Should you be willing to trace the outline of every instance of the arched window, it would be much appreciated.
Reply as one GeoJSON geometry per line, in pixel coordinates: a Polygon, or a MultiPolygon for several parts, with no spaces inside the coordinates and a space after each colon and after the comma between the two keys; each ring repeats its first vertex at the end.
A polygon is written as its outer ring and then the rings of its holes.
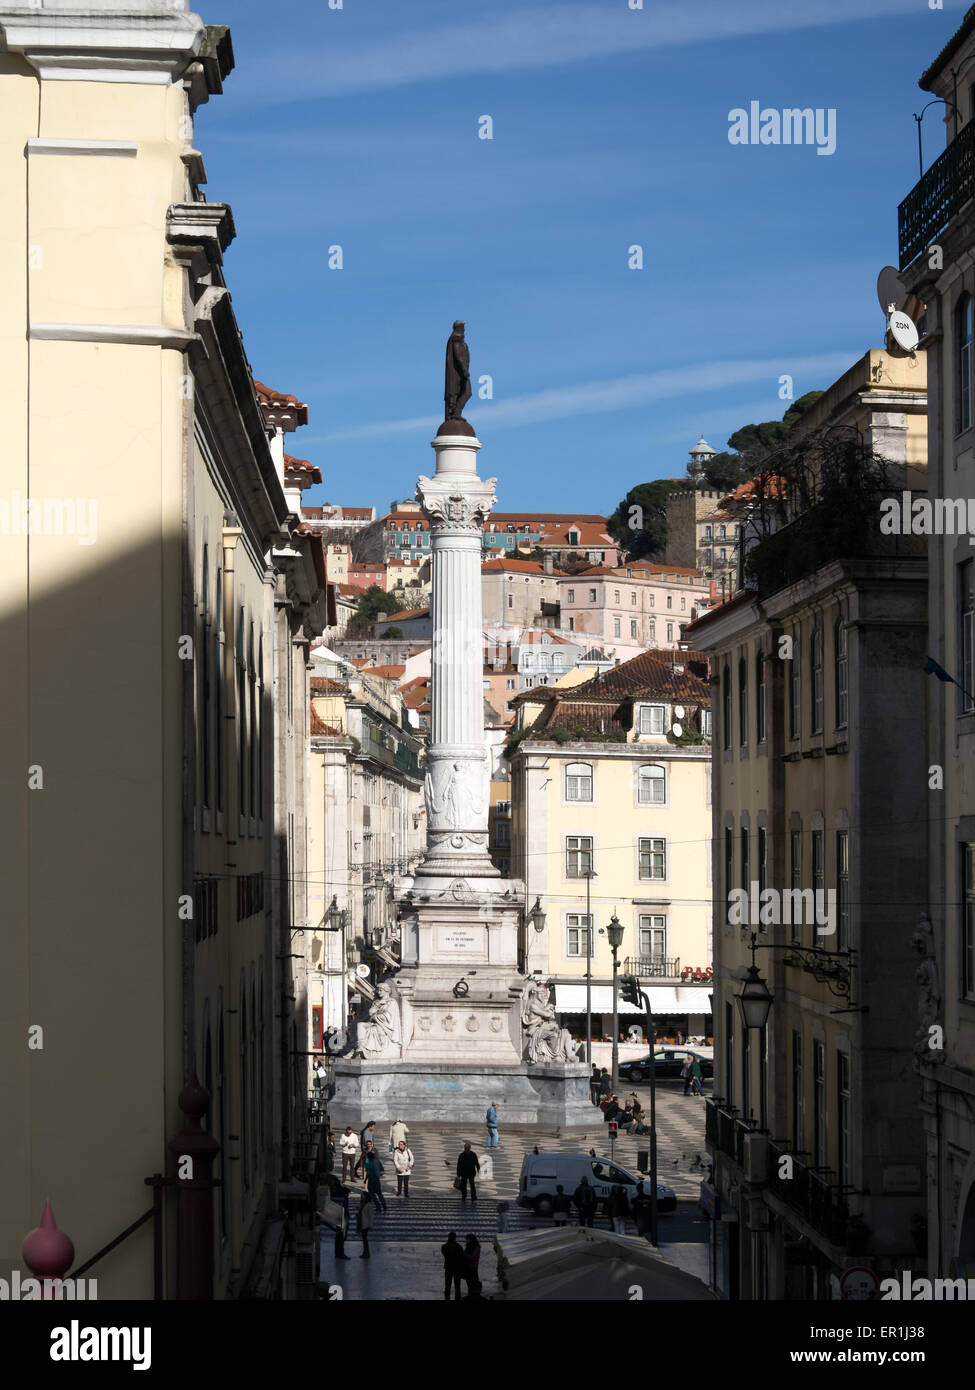
{"type": "Polygon", "coordinates": [[[730,749],[732,744],[732,696],[729,666],[725,663],[722,676],[722,743],[725,750],[730,749]]]}
{"type": "Polygon", "coordinates": [[[960,433],[972,427],[973,367],[973,302],[970,295],[962,294],[955,311],[956,377],[957,405],[956,410],[956,432],[960,433]]]}
{"type": "Polygon", "coordinates": [[[835,720],[837,728],[846,727],[848,720],[848,634],[842,618],[838,617],[834,624],[834,654],[835,720]]]}
{"type": "Polygon", "coordinates": [[[767,730],[766,723],[766,659],[764,654],[759,652],[756,658],[756,740],[758,744],[766,741],[767,730]]]}
{"type": "Polygon", "coordinates": [[[651,764],[640,766],[638,776],[638,800],[640,804],[663,804],[666,800],[666,774],[663,766],[651,764]]]}
{"type": "Polygon", "coordinates": [[[818,623],[811,635],[810,643],[811,665],[811,690],[810,733],[821,733],[823,728],[823,629],[818,623]]]}
{"type": "Polygon", "coordinates": [[[565,766],[565,801],[577,801],[592,802],[592,766],[586,763],[573,763],[565,766]]]}
{"type": "Polygon", "coordinates": [[[746,746],[748,741],[748,705],[747,682],[747,661],[742,657],[738,664],[738,691],[739,713],[739,742],[742,747],[746,746]]]}

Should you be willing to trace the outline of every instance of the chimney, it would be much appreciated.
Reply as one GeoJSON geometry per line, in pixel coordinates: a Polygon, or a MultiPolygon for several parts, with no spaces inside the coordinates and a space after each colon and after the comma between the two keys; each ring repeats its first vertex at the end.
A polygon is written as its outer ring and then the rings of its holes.
{"type": "Polygon", "coordinates": [[[554,560],[551,551],[545,551],[543,558],[543,570],[546,575],[552,575],[554,572],[554,560]]]}

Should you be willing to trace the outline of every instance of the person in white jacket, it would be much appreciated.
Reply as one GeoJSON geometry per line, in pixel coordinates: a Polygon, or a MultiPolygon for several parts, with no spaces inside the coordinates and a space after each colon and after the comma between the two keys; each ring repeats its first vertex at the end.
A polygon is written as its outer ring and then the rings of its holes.
{"type": "Polygon", "coordinates": [[[347,1126],[345,1131],[339,1136],[338,1147],[342,1157],[342,1180],[344,1181],[348,1172],[350,1177],[354,1176],[355,1163],[359,1152],[359,1139],[351,1126],[347,1126]]]}
{"type": "Polygon", "coordinates": [[[406,1142],[409,1131],[407,1126],[401,1118],[397,1118],[391,1127],[389,1136],[390,1152],[394,1152],[401,1142],[406,1142]]]}
{"type": "Polygon", "coordinates": [[[407,1146],[404,1140],[400,1140],[393,1153],[394,1166],[397,1177],[397,1196],[409,1197],[409,1182],[415,1161],[413,1153],[407,1146]]]}

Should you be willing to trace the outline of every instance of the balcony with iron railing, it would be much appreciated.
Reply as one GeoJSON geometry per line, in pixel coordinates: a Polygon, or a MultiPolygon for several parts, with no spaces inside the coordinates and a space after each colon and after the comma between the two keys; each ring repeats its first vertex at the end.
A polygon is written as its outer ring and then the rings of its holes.
{"type": "Polygon", "coordinates": [[[744,1163],[744,1146],[745,1136],[753,1132],[756,1127],[755,1123],[742,1119],[734,1109],[708,1098],[705,1105],[705,1143],[712,1152],[719,1152],[731,1159],[741,1168],[744,1163]]]}
{"type": "Polygon", "coordinates": [[[672,979],[678,979],[680,975],[680,959],[654,956],[627,957],[624,962],[624,973],[635,975],[641,979],[659,978],[672,979]]]}
{"type": "Polygon", "coordinates": [[[850,1218],[846,1195],[849,1190],[827,1180],[827,1170],[803,1162],[787,1144],[769,1141],[769,1188],[776,1196],[797,1213],[815,1230],[833,1245],[846,1245],[850,1218]],[[785,1155],[791,1159],[791,1166],[780,1162],[785,1155]]]}
{"type": "Polygon", "coordinates": [[[911,264],[975,194],[975,121],[968,121],[900,204],[898,211],[898,231],[901,270],[911,264]]]}

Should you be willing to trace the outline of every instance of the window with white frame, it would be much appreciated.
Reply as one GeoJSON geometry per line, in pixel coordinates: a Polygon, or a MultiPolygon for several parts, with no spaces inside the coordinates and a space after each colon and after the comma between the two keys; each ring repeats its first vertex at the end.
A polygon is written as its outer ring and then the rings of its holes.
{"type": "Polygon", "coordinates": [[[823,732],[823,631],[821,626],[817,625],[811,634],[811,691],[810,732],[814,734],[823,732]]]}
{"type": "Polygon", "coordinates": [[[673,605],[673,596],[668,593],[666,597],[666,606],[668,610],[672,609],[673,605]]]}
{"type": "Polygon", "coordinates": [[[639,876],[641,880],[666,880],[666,842],[664,838],[640,837],[639,842],[639,876]]]}
{"type": "Polygon", "coordinates": [[[566,878],[586,878],[593,870],[593,844],[592,837],[582,836],[566,836],[566,878]]]}
{"type": "Polygon", "coordinates": [[[617,606],[621,604],[620,589],[614,589],[614,602],[617,606]]]}
{"type": "Polygon", "coordinates": [[[613,634],[614,638],[619,638],[621,635],[621,620],[617,615],[613,620],[613,634]]]}
{"type": "Polygon", "coordinates": [[[566,915],[566,957],[588,957],[591,950],[592,924],[592,917],[585,914],[571,914],[566,915]]]}
{"type": "Polygon", "coordinates": [[[590,764],[578,762],[565,765],[565,800],[570,801],[591,802],[593,789],[592,768],[590,764]]]}
{"type": "Polygon", "coordinates": [[[597,590],[594,588],[589,588],[589,603],[596,603],[597,594],[597,590]]]}
{"type": "Polygon", "coordinates": [[[666,707],[662,705],[640,705],[639,710],[639,734],[663,734],[665,726],[666,707]]]}
{"type": "Polygon", "coordinates": [[[551,653],[552,665],[554,669],[561,669],[564,664],[564,653],[559,650],[555,650],[551,653]]]}
{"type": "Polygon", "coordinates": [[[700,713],[701,723],[701,732],[703,738],[710,740],[712,735],[712,712],[710,708],[702,708],[700,713]]]}
{"type": "Polygon", "coordinates": [[[638,800],[640,804],[664,804],[666,800],[666,779],[665,768],[660,765],[651,764],[640,766],[638,773],[638,800]]]}
{"type": "Polygon", "coordinates": [[[835,721],[837,729],[846,727],[848,720],[848,633],[842,617],[837,617],[834,626],[834,675],[835,721]]]}
{"type": "Polygon", "coordinates": [[[637,620],[631,618],[630,623],[630,634],[631,640],[637,640],[637,620]]]}
{"type": "Polygon", "coordinates": [[[631,606],[636,606],[637,602],[637,594],[634,589],[631,593],[631,606]]]}
{"type": "Polygon", "coordinates": [[[639,933],[640,937],[639,950],[640,957],[644,959],[659,960],[665,959],[667,954],[666,946],[667,926],[666,916],[661,914],[641,914],[639,921],[639,933]]]}
{"type": "Polygon", "coordinates": [[[667,622],[667,641],[672,643],[674,636],[674,626],[673,622],[667,622]]]}
{"type": "Polygon", "coordinates": [[[574,588],[568,588],[567,595],[567,601],[570,605],[575,603],[575,592],[574,588]]]}

